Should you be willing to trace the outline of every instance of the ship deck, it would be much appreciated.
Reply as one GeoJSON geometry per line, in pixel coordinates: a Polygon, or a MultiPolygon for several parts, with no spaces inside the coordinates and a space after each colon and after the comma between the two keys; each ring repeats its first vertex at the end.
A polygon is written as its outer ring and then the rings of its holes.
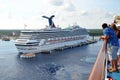
{"type": "MultiPolygon", "coordinates": [[[[110,78],[114,80],[120,80],[120,70],[116,71],[118,72],[108,72],[107,70],[107,78],[110,78]]],[[[110,63],[108,63],[107,66],[110,66],[110,63]]]]}
{"type": "Polygon", "coordinates": [[[99,51],[98,55],[92,69],[89,75],[89,76],[88,80],[120,80],[120,70],[119,70],[116,72],[108,72],[108,70],[106,70],[110,67],[110,63],[108,59],[107,58],[107,41],[104,41],[102,46],[100,50],[99,51]]]}
{"type": "Polygon", "coordinates": [[[119,72],[113,72],[109,73],[108,71],[108,77],[110,77],[114,80],[120,80],[120,69],[119,72]]]}

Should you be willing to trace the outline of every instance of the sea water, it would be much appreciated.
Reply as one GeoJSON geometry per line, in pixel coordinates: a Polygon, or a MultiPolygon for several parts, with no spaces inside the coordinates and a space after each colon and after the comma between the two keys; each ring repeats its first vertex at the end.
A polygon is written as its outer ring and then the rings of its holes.
{"type": "Polygon", "coordinates": [[[92,68],[97,55],[101,47],[101,45],[102,41],[99,41],[96,43],[91,44],[82,46],[69,49],[67,49],[60,51],[52,51],[52,53],[50,54],[46,54],[40,53],[36,54],[36,57],[27,59],[20,58],[17,50],[14,44],[15,42],[14,40],[8,41],[4,41],[0,40],[0,80],[88,80],[89,75],[92,68]]]}

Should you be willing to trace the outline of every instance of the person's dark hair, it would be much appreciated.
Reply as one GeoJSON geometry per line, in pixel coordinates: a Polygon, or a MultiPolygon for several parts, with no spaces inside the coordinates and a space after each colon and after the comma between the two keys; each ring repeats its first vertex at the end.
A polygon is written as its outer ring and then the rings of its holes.
{"type": "Polygon", "coordinates": [[[103,23],[102,26],[103,29],[106,29],[104,28],[108,27],[107,23],[103,23]]]}
{"type": "Polygon", "coordinates": [[[116,32],[118,31],[117,25],[116,27],[115,23],[113,23],[109,26],[116,32]]]}

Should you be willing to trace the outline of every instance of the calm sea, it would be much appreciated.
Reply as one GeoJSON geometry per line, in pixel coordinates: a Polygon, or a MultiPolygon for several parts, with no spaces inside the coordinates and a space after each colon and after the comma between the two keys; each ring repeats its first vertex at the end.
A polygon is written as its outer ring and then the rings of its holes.
{"type": "Polygon", "coordinates": [[[73,48],[71,49],[66,49],[62,51],[52,51],[52,53],[50,54],[41,54],[43,53],[36,54],[36,57],[28,59],[24,59],[20,58],[17,50],[14,44],[15,41],[14,40],[8,41],[1,41],[0,39],[0,80],[87,80],[90,72],[95,60],[100,48],[101,48],[101,43],[103,42],[99,41],[99,42],[87,45],[73,48]]]}

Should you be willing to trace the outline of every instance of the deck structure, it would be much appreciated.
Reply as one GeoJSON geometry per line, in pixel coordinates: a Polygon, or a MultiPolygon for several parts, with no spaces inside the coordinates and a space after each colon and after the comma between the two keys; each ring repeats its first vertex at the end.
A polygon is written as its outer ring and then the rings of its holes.
{"type": "Polygon", "coordinates": [[[108,41],[104,40],[103,44],[99,52],[95,62],[89,76],[88,80],[120,80],[120,70],[117,72],[108,72],[107,69],[110,65],[110,63],[108,63],[107,54],[107,42],[108,41]]]}

